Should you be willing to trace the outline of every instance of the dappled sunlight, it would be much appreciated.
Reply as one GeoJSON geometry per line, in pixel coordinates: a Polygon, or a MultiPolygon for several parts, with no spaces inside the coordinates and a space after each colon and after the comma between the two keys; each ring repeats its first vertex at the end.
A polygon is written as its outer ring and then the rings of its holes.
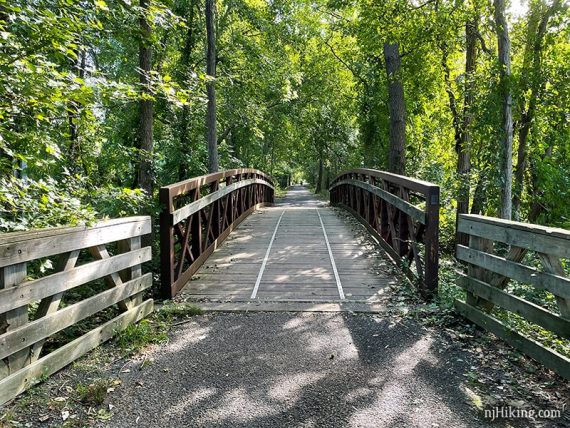
{"type": "Polygon", "coordinates": [[[269,388],[268,395],[271,399],[282,401],[289,401],[293,400],[298,401],[302,396],[303,392],[303,388],[320,380],[327,376],[327,372],[303,372],[298,374],[280,376],[273,380],[273,385],[269,388]]]}
{"type": "Polygon", "coordinates": [[[231,238],[229,238],[227,242],[230,243],[241,243],[248,242],[255,238],[260,236],[262,234],[256,234],[255,236],[251,234],[247,235],[242,234],[231,238]]]}
{"type": "Polygon", "coordinates": [[[265,402],[265,400],[253,398],[244,386],[227,391],[221,398],[218,404],[193,421],[193,424],[197,426],[207,426],[214,422],[226,421],[237,422],[246,422],[254,420],[259,412],[266,415],[278,414],[279,409],[265,402]]]}
{"type": "MultiPolygon", "coordinates": [[[[423,388],[430,388],[414,371],[419,364],[435,365],[439,359],[432,353],[433,339],[429,336],[423,336],[413,344],[409,346],[393,359],[390,365],[390,376],[379,376],[369,380],[368,385],[376,390],[374,399],[368,407],[360,409],[353,414],[350,421],[353,425],[358,426],[370,420],[375,420],[379,424],[387,423],[404,418],[414,420],[419,418],[417,422],[429,420],[430,408],[430,403],[438,402],[438,407],[441,407],[441,403],[435,394],[430,394],[428,400],[417,398],[418,383],[423,388]]],[[[354,401],[354,394],[347,394],[346,401],[354,401]]],[[[391,328],[397,327],[397,323],[390,323],[391,328]]]]}
{"type": "Polygon", "coordinates": [[[430,352],[428,352],[433,343],[433,338],[429,337],[423,337],[416,342],[413,346],[409,347],[404,351],[394,360],[395,368],[393,372],[392,372],[395,377],[401,377],[409,375],[414,369],[420,361],[427,359],[431,363],[437,363],[437,358],[430,352]]]}
{"type": "Polygon", "coordinates": [[[304,317],[301,315],[299,315],[292,318],[285,323],[282,328],[285,330],[293,330],[297,331],[306,327],[310,325],[311,321],[308,317],[304,317]]]}
{"type": "Polygon", "coordinates": [[[196,390],[185,395],[184,400],[180,401],[174,405],[169,408],[168,411],[174,414],[178,414],[183,415],[185,412],[188,406],[192,406],[209,399],[215,395],[219,391],[215,388],[209,387],[204,387],[196,390]]]}
{"type": "Polygon", "coordinates": [[[365,397],[367,397],[374,393],[370,388],[362,387],[360,387],[355,389],[348,392],[345,397],[345,401],[349,403],[351,403],[361,399],[365,397]]]}
{"type": "Polygon", "coordinates": [[[168,346],[168,352],[173,353],[179,352],[184,350],[190,345],[194,345],[208,338],[209,333],[210,335],[211,327],[202,327],[195,323],[188,327],[194,327],[186,333],[168,346]]]}
{"type": "Polygon", "coordinates": [[[337,361],[357,360],[359,356],[358,350],[353,341],[350,333],[343,319],[336,317],[328,317],[324,323],[324,326],[327,327],[327,334],[321,334],[317,335],[304,333],[306,342],[306,349],[311,352],[322,354],[324,353],[333,356],[337,361]]]}
{"type": "Polygon", "coordinates": [[[250,259],[259,255],[258,253],[254,252],[248,252],[242,251],[244,252],[239,252],[223,258],[217,259],[221,262],[224,263],[231,262],[235,260],[237,260],[250,259]]]}
{"type": "Polygon", "coordinates": [[[460,379],[449,377],[449,364],[456,365],[456,360],[434,352],[439,345],[417,325],[376,316],[359,316],[335,313],[258,313],[254,314],[221,314],[201,317],[176,329],[169,344],[165,348],[153,350],[154,363],[143,370],[134,370],[134,380],[125,381],[123,395],[117,398],[117,407],[134,406],[142,399],[151,406],[135,406],[139,426],[178,426],[188,424],[195,426],[290,426],[295,421],[294,426],[337,426],[336,421],[343,420],[343,426],[446,426],[442,421],[454,420],[456,426],[471,426],[464,422],[467,407],[461,387],[460,379]]]}
{"type": "Polygon", "coordinates": [[[377,291],[385,286],[389,273],[378,271],[385,263],[375,266],[376,258],[370,257],[369,249],[363,248],[359,240],[354,238],[350,225],[334,211],[328,208],[305,188],[292,190],[275,208],[266,209],[247,220],[245,227],[238,228],[223,245],[215,251],[182,292],[186,301],[210,299],[222,302],[280,301],[313,302],[339,302],[343,301],[379,302],[380,296],[377,291]],[[287,200],[292,204],[282,205],[287,200]]]}

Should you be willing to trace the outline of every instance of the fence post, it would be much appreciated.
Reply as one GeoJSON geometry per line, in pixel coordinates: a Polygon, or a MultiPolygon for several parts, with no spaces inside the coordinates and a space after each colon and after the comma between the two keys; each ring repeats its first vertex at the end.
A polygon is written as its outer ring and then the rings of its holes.
{"type": "Polygon", "coordinates": [[[161,272],[161,295],[165,298],[172,298],[172,284],[174,280],[174,243],[172,219],[172,214],[173,208],[169,190],[161,187],[159,195],[160,202],[163,207],[160,216],[160,250],[161,272]]]}
{"type": "Polygon", "coordinates": [[[425,276],[423,293],[428,297],[437,293],[438,283],[439,246],[439,233],[438,235],[439,223],[440,193],[440,186],[430,186],[426,195],[426,218],[425,243],[425,276]]]}

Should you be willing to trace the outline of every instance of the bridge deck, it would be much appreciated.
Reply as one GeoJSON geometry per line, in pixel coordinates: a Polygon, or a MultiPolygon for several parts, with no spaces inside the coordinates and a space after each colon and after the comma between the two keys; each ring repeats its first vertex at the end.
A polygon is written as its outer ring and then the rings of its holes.
{"type": "Polygon", "coordinates": [[[182,291],[179,298],[188,301],[239,302],[265,301],[294,302],[378,302],[387,286],[395,280],[389,272],[387,260],[373,254],[360,236],[359,230],[354,224],[321,201],[316,200],[305,188],[295,187],[273,207],[257,211],[242,223],[212,255],[182,291]]]}

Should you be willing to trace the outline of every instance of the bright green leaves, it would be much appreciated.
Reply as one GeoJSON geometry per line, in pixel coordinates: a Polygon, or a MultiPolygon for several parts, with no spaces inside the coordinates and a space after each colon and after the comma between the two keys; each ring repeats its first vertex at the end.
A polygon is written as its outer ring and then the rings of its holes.
{"type": "Polygon", "coordinates": [[[109,11],[109,8],[107,4],[104,0],[95,0],[95,4],[96,8],[101,10],[104,11],[109,11]]]}

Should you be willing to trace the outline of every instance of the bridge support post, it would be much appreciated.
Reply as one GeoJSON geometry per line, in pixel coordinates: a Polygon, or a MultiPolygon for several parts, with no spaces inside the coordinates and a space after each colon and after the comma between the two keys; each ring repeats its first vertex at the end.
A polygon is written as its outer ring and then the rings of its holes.
{"type": "Polygon", "coordinates": [[[425,266],[424,291],[425,297],[430,297],[437,293],[438,281],[439,253],[439,220],[440,198],[440,191],[439,186],[429,186],[426,196],[426,219],[425,244],[425,266]]]}
{"type": "Polygon", "coordinates": [[[159,219],[160,249],[161,275],[161,285],[160,294],[166,298],[170,298],[172,293],[171,286],[174,281],[174,232],[172,224],[172,217],[171,212],[173,211],[171,199],[167,189],[160,189],[159,198],[160,202],[163,206],[159,219]]]}
{"type": "Polygon", "coordinates": [[[331,204],[343,206],[357,218],[377,239],[379,243],[406,275],[417,287],[418,291],[425,299],[429,299],[437,293],[438,283],[439,243],[439,226],[440,188],[435,184],[387,172],[368,169],[356,169],[341,173],[333,180],[329,189],[331,204]],[[418,202],[424,202],[425,206],[418,206],[418,202]]]}

